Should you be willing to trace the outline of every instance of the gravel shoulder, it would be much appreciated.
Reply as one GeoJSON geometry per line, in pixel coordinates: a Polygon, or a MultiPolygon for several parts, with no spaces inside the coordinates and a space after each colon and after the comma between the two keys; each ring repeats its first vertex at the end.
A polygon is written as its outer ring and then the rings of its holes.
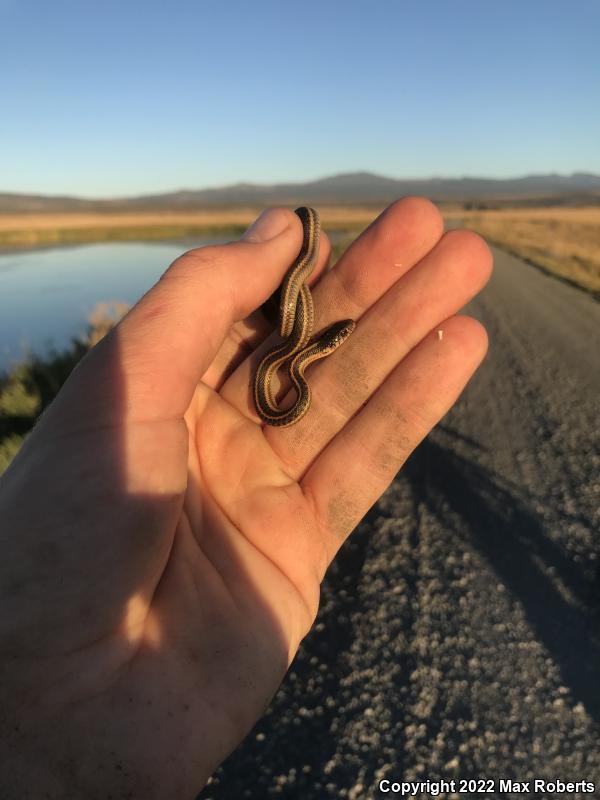
{"type": "MultiPolygon", "coordinates": [[[[585,293],[554,280],[517,259],[496,250],[494,279],[468,310],[487,326],[491,343],[489,356],[457,405],[413,455],[392,486],[341,550],[324,583],[319,616],[266,716],[200,794],[201,800],[233,798],[379,798],[378,780],[415,781],[468,778],[591,781],[600,787],[600,446],[598,419],[600,331],[600,305],[585,293]]],[[[490,797],[524,797],[496,790],[490,797]]]]}

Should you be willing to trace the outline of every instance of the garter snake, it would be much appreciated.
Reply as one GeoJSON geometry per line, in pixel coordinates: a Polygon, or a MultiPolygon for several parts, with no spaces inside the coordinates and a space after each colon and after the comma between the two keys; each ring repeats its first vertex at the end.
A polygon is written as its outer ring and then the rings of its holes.
{"type": "Polygon", "coordinates": [[[314,307],[311,293],[306,281],[316,265],[319,253],[320,221],[317,212],[312,208],[302,207],[295,211],[303,224],[303,240],[300,253],[283,278],[279,291],[279,334],[285,340],[266,353],[257,366],[254,382],[254,398],[257,411],[262,421],[270,425],[284,427],[298,422],[308,411],[311,401],[311,390],[303,374],[310,364],[331,354],[345,341],[355,328],[355,322],[348,319],[336,322],[311,342],[314,320],[314,307]],[[275,374],[284,365],[297,395],[295,402],[289,409],[281,409],[277,404],[272,384],[275,374]]]}

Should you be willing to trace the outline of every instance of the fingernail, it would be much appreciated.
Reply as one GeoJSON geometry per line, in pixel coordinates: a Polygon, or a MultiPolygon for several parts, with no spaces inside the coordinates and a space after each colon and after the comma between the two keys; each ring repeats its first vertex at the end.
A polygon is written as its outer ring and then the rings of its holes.
{"type": "Polygon", "coordinates": [[[268,209],[262,213],[252,225],[247,230],[242,237],[245,241],[261,243],[274,238],[288,228],[289,224],[289,220],[286,214],[277,209],[268,209]]]}

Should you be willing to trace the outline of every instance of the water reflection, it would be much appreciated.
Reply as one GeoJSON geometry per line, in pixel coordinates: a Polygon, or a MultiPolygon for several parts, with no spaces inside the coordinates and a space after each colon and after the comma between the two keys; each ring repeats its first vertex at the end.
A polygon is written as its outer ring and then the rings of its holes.
{"type": "Polygon", "coordinates": [[[4,370],[31,350],[41,355],[53,347],[58,349],[85,332],[87,318],[98,302],[115,300],[131,304],[137,301],[179,254],[192,247],[224,240],[224,238],[183,240],[164,242],[114,242],[31,250],[0,254],[0,370],[4,370]]]}

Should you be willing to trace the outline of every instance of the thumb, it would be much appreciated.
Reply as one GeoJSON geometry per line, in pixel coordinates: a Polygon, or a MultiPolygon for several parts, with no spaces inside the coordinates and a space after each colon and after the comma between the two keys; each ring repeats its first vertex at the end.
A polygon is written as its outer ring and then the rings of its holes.
{"type": "Polygon", "coordinates": [[[275,290],[300,249],[302,238],[301,222],[293,211],[279,208],[265,211],[239,241],[191,250],[179,257],[112,331],[90,353],[75,372],[79,393],[91,381],[93,389],[86,398],[89,413],[97,418],[96,410],[104,422],[114,421],[111,406],[102,395],[103,387],[108,392],[117,372],[127,401],[124,405],[127,416],[150,420],[183,414],[189,405],[198,382],[210,364],[231,325],[244,318],[266,300],[275,290]]]}

